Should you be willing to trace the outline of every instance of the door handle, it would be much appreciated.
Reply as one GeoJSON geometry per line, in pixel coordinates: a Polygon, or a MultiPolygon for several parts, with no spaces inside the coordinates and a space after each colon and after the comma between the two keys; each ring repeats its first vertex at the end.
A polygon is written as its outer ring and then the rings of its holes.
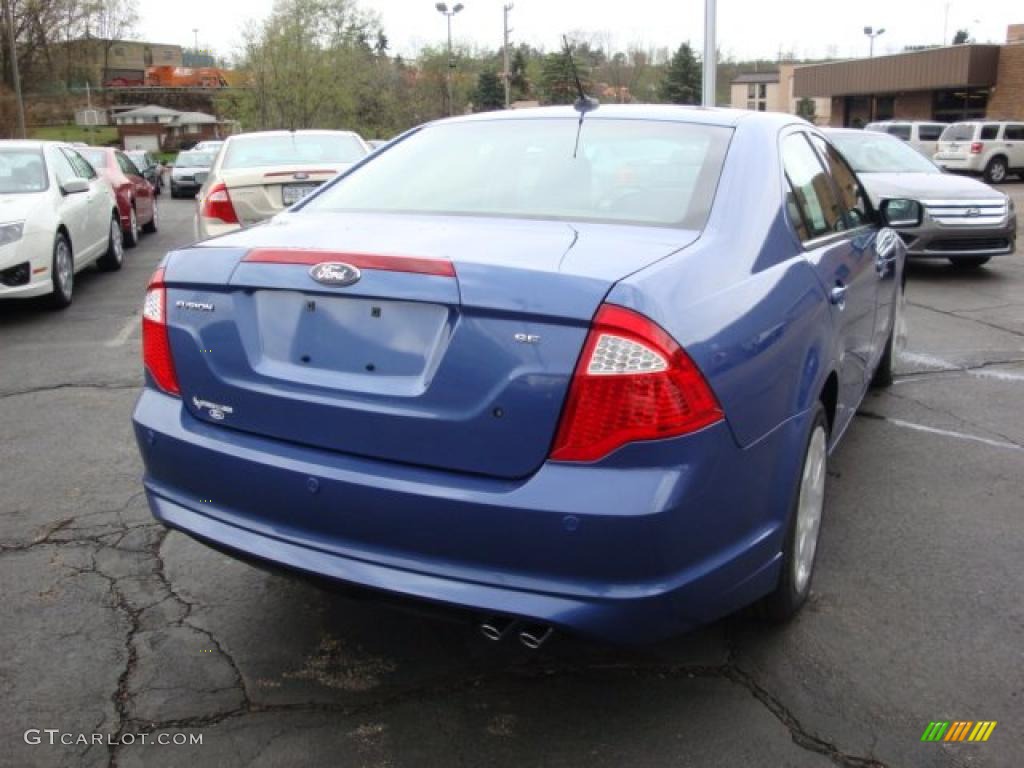
{"type": "Polygon", "coordinates": [[[831,290],[829,294],[829,299],[832,304],[838,306],[841,310],[845,305],[845,300],[849,287],[837,281],[837,283],[831,290]]]}

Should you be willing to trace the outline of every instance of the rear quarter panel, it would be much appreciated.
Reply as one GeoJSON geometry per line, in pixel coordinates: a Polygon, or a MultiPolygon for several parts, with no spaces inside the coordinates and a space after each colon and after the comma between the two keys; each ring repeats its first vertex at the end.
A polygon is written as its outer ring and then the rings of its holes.
{"type": "Polygon", "coordinates": [[[738,444],[747,447],[759,441],[786,421],[802,413],[818,399],[835,361],[834,329],[824,291],[784,215],[783,180],[778,153],[778,135],[782,125],[740,122],[731,144],[708,225],[697,243],[616,285],[608,300],[636,308],[659,323],[682,345],[704,373],[720,401],[738,444]]]}

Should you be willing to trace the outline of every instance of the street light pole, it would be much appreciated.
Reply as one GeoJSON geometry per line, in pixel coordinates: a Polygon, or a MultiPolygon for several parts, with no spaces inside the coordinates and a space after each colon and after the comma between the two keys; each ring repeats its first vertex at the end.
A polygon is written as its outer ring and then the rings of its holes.
{"type": "Polygon", "coordinates": [[[716,0],[705,0],[705,19],[702,90],[702,107],[714,107],[716,103],[716,80],[717,58],[716,33],[716,0]]]}
{"type": "Polygon", "coordinates": [[[7,28],[10,60],[13,83],[17,104],[17,125],[20,138],[27,138],[25,116],[17,54],[16,40],[11,9],[11,0],[3,0],[4,21],[7,28]]]}
{"type": "Polygon", "coordinates": [[[452,54],[452,17],[464,9],[463,3],[457,3],[450,11],[446,3],[436,3],[435,8],[441,13],[446,16],[447,22],[447,54],[448,58],[447,79],[448,112],[450,116],[454,114],[453,91],[452,73],[455,66],[452,54]]]}
{"type": "Polygon", "coordinates": [[[876,30],[869,26],[864,26],[864,34],[869,37],[869,58],[873,56],[873,51],[875,38],[881,35],[885,32],[885,28],[879,28],[876,30]]]}
{"type": "Polygon", "coordinates": [[[510,107],[510,97],[511,93],[510,82],[511,75],[510,70],[510,34],[512,30],[509,28],[508,21],[509,13],[514,8],[514,3],[508,3],[503,6],[504,20],[503,54],[504,66],[504,74],[503,72],[505,105],[506,110],[510,107]]]}

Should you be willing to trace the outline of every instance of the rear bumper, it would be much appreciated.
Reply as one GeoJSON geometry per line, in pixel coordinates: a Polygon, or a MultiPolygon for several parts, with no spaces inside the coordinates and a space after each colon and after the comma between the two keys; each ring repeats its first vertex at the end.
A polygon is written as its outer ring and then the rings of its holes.
{"type": "Polygon", "coordinates": [[[796,417],[751,449],[739,450],[724,423],[683,439],[628,447],[593,467],[549,463],[523,481],[496,480],[394,464],[300,447],[202,423],[192,418],[178,400],[146,388],[133,414],[136,436],[146,465],[145,490],[156,519],[217,547],[276,566],[353,585],[478,612],[506,614],[620,642],[646,642],[672,635],[740,608],[771,590],[777,582],[782,532],[792,496],[795,478],[806,417],[796,417]],[[655,455],[665,459],[660,470],[637,464],[655,455]]]}

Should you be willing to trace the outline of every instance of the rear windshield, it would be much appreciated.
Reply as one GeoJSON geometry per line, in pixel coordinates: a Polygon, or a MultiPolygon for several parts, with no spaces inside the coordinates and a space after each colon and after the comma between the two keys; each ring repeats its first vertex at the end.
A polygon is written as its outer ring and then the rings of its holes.
{"type": "Polygon", "coordinates": [[[108,153],[104,150],[84,147],[76,147],[76,149],[94,168],[98,169],[105,168],[107,164],[108,153]]]}
{"type": "Polygon", "coordinates": [[[180,152],[176,159],[175,166],[182,167],[208,168],[213,164],[214,153],[188,151],[190,152],[180,152]]]}
{"type": "Polygon", "coordinates": [[[355,163],[367,154],[365,147],[358,139],[351,135],[322,133],[298,134],[243,137],[235,139],[228,144],[222,167],[228,169],[251,168],[269,166],[324,163],[329,164],[355,163]]]}
{"type": "Polygon", "coordinates": [[[973,139],[974,134],[977,124],[971,123],[957,123],[949,126],[944,130],[940,138],[941,141],[965,141],[973,139]]]}
{"type": "Polygon", "coordinates": [[[902,124],[898,125],[891,125],[887,126],[886,131],[889,134],[903,140],[910,140],[911,136],[911,126],[906,124],[902,124]]]}
{"type": "Polygon", "coordinates": [[[700,230],[705,224],[732,132],[730,128],[662,121],[590,118],[583,123],[575,156],[578,121],[574,118],[501,120],[442,124],[428,127],[380,153],[374,159],[312,198],[302,209],[340,211],[399,212],[423,214],[497,216],[681,226],[700,230]]]}
{"type": "Polygon", "coordinates": [[[845,157],[855,171],[859,173],[883,172],[888,173],[942,173],[935,165],[910,146],[897,138],[881,134],[866,132],[844,132],[830,134],[829,138],[845,157]]]}
{"type": "Polygon", "coordinates": [[[44,191],[48,186],[42,153],[38,150],[30,149],[2,149],[0,153],[0,194],[32,193],[44,191]]]}

